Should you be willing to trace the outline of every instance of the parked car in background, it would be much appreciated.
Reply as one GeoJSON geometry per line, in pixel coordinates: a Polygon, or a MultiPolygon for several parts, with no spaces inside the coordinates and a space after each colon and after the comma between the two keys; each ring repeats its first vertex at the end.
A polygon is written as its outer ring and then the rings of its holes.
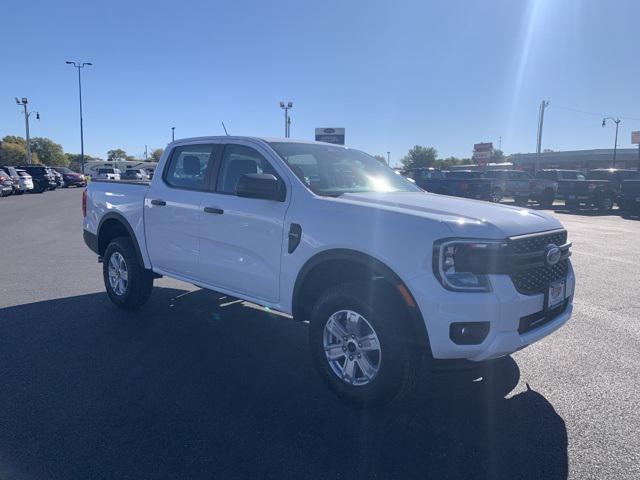
{"type": "Polygon", "coordinates": [[[126,180],[135,180],[144,181],[149,180],[149,177],[144,169],[126,169],[121,175],[121,179],[126,180]]]}
{"type": "Polygon", "coordinates": [[[505,170],[488,170],[484,172],[483,177],[492,180],[491,189],[491,200],[498,203],[504,196],[511,196],[517,205],[523,205],[527,203],[533,189],[533,178],[529,173],[518,170],[505,170]]]}
{"type": "Polygon", "coordinates": [[[553,169],[546,169],[537,171],[535,175],[535,180],[532,184],[532,189],[530,199],[538,203],[544,208],[550,208],[556,198],[561,198],[558,194],[558,182],[562,180],[585,180],[585,174],[577,170],[553,169]]]}
{"type": "Polygon", "coordinates": [[[55,171],[62,175],[64,182],[64,186],[67,187],[73,186],[78,187],[86,187],[86,181],[85,177],[81,174],[74,171],[66,167],[53,167],[54,171],[55,171]]]}
{"type": "Polygon", "coordinates": [[[563,180],[559,182],[559,192],[564,198],[566,207],[570,210],[574,211],[578,210],[582,207],[595,207],[599,210],[606,211],[611,210],[616,203],[621,203],[620,199],[622,183],[626,180],[631,180],[640,179],[640,172],[635,170],[615,169],[595,169],[588,172],[585,180],[563,180]]]}
{"type": "Polygon", "coordinates": [[[34,185],[32,177],[24,170],[20,169],[16,169],[16,171],[20,178],[19,178],[21,189],[27,192],[34,190],[34,185]]]}
{"type": "Polygon", "coordinates": [[[116,168],[99,168],[96,177],[97,179],[116,180],[121,180],[121,171],[116,168]]]}
{"type": "Polygon", "coordinates": [[[621,209],[628,213],[636,215],[636,214],[640,214],[640,180],[624,180],[622,183],[618,203],[621,209]]]}
{"type": "Polygon", "coordinates": [[[0,197],[11,195],[13,192],[13,180],[9,174],[2,169],[0,169],[0,197]]]}
{"type": "Polygon", "coordinates": [[[36,193],[41,193],[47,190],[52,190],[56,188],[57,184],[54,176],[50,168],[42,165],[30,165],[25,165],[18,167],[27,172],[32,178],[34,185],[33,191],[36,193]]]}
{"type": "Polygon", "coordinates": [[[449,171],[445,172],[434,168],[412,168],[401,172],[403,176],[413,180],[421,188],[429,192],[460,197],[485,200],[491,200],[491,181],[483,178],[481,172],[463,171],[449,171]]]}
{"type": "Polygon", "coordinates": [[[20,178],[14,166],[0,166],[0,172],[3,172],[11,178],[13,183],[13,194],[19,195],[26,191],[20,186],[20,178]]]}
{"type": "Polygon", "coordinates": [[[51,168],[51,173],[54,175],[56,183],[58,188],[63,188],[66,186],[64,181],[64,177],[57,171],[53,168],[51,168]]]}

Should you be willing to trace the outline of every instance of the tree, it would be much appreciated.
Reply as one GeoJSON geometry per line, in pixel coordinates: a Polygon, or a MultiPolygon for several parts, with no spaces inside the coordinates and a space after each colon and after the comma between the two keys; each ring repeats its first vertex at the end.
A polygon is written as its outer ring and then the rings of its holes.
{"type": "Polygon", "coordinates": [[[451,156],[443,160],[439,160],[436,162],[439,168],[446,169],[453,165],[458,165],[469,164],[471,163],[470,159],[459,158],[451,156]]]}
{"type": "MultiPolygon", "coordinates": [[[[69,168],[75,171],[80,171],[81,167],[80,154],[65,153],[65,155],[68,161],[69,168]]],[[[84,154],[84,162],[97,161],[102,160],[98,158],[84,154]]]]}
{"type": "Polygon", "coordinates": [[[0,145],[0,164],[9,165],[20,165],[26,163],[26,148],[22,145],[15,143],[7,142],[3,141],[0,145]]]}
{"type": "Polygon", "coordinates": [[[505,157],[503,151],[499,149],[494,149],[491,155],[490,162],[495,163],[501,163],[505,161],[505,157]]]}
{"type": "Polygon", "coordinates": [[[8,136],[10,135],[6,136],[2,139],[2,142],[12,143],[22,145],[26,148],[26,142],[25,138],[18,136],[8,136]]]}
{"type": "Polygon", "coordinates": [[[107,153],[107,161],[125,161],[130,159],[132,157],[128,157],[125,151],[121,149],[112,149],[114,150],[109,150],[107,153]]]}
{"type": "Polygon", "coordinates": [[[431,167],[436,163],[437,157],[437,151],[432,147],[424,147],[419,145],[415,145],[401,161],[404,167],[404,168],[427,167],[431,167]]]}
{"type": "Polygon", "coordinates": [[[36,153],[39,159],[43,164],[53,166],[68,166],[68,161],[64,153],[62,146],[47,138],[41,137],[36,137],[30,140],[31,148],[32,152],[36,153]]]}
{"type": "Polygon", "coordinates": [[[157,148],[152,151],[148,161],[153,162],[158,162],[165,151],[161,148],[157,148]]]}
{"type": "Polygon", "coordinates": [[[374,158],[380,162],[386,165],[387,164],[387,160],[385,156],[383,155],[374,155],[374,158]]]}

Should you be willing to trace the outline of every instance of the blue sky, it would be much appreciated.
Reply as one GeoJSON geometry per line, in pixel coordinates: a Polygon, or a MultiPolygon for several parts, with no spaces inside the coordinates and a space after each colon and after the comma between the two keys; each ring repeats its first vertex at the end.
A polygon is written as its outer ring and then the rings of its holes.
{"type": "Polygon", "coordinates": [[[284,121],[278,100],[293,100],[291,137],[311,139],[317,126],[346,127],[348,144],[375,154],[390,151],[393,163],[415,144],[435,146],[441,156],[468,156],[475,142],[501,140],[506,153],[534,151],[538,105],[542,99],[550,99],[542,147],[556,149],[611,148],[615,126],[601,127],[600,113],[621,117],[619,146],[630,147],[630,130],[640,130],[640,2],[632,0],[553,0],[333,1],[134,1],[4,1],[0,39],[3,60],[0,75],[0,134],[24,134],[24,121],[12,98],[26,96],[43,119],[32,122],[32,136],[49,136],[70,152],[79,152],[79,137],[76,71],[65,60],[93,61],[83,74],[85,153],[105,158],[108,149],[122,147],[130,154],[141,155],[145,147],[164,147],[170,139],[170,126],[176,126],[176,137],[222,134],[221,119],[232,134],[282,136],[284,121]]]}

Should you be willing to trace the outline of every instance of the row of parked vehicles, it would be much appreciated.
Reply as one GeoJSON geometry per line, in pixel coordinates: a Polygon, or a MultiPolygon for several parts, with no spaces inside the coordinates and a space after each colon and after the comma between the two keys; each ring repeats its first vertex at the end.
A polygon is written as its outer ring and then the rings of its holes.
{"type": "Polygon", "coordinates": [[[595,208],[604,211],[611,210],[616,204],[625,211],[636,212],[640,211],[640,171],[619,169],[596,169],[585,172],[575,170],[553,169],[540,170],[533,176],[527,172],[518,170],[490,170],[484,171],[468,170],[444,171],[433,168],[414,168],[405,170],[400,173],[412,180],[421,188],[430,192],[468,198],[499,202],[505,197],[512,197],[517,205],[524,205],[531,201],[538,203],[542,208],[551,208],[556,199],[564,200],[567,209],[574,211],[584,207],[595,208]]]}
{"type": "Polygon", "coordinates": [[[18,195],[26,193],[41,193],[58,188],[65,188],[73,186],[78,187],[84,187],[87,183],[84,176],[65,167],[52,167],[41,165],[7,166],[0,165],[0,197],[14,194],[18,195]]]}
{"type": "Polygon", "coordinates": [[[99,179],[114,180],[122,180],[145,181],[151,180],[153,173],[153,169],[133,168],[128,168],[123,171],[117,168],[107,168],[98,168],[95,178],[99,179]]]}

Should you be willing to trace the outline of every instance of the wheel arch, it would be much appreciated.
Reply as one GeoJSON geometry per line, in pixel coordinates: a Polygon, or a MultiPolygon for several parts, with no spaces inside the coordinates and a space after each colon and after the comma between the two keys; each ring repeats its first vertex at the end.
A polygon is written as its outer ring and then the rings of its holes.
{"type": "Polygon", "coordinates": [[[430,353],[430,347],[426,325],[414,297],[406,283],[385,263],[370,255],[356,250],[339,248],[322,251],[308,259],[298,273],[294,286],[292,300],[292,312],[294,319],[299,321],[307,320],[313,306],[311,302],[326,288],[339,282],[364,281],[385,281],[390,289],[405,308],[411,325],[412,332],[423,348],[426,346],[430,353]]]}
{"type": "Polygon", "coordinates": [[[125,217],[121,214],[117,212],[108,212],[101,219],[97,229],[98,247],[98,253],[101,258],[109,243],[115,238],[122,236],[130,237],[135,249],[137,258],[141,266],[145,266],[144,258],[141,251],[137,238],[133,229],[125,217]]]}

